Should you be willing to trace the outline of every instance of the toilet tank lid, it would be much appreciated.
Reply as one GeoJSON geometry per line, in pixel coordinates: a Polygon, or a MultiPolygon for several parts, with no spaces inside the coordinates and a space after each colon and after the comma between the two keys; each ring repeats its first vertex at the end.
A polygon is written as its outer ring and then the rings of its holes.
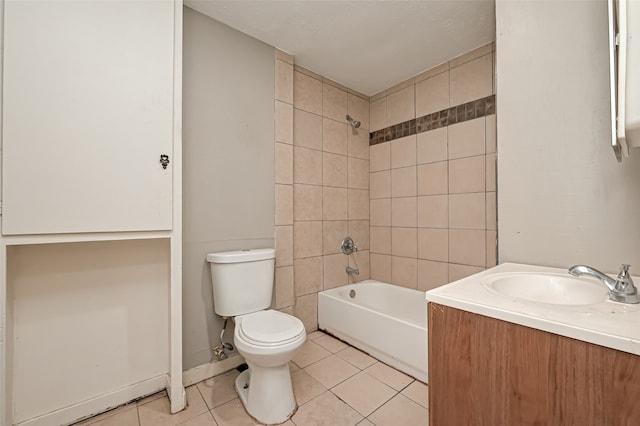
{"type": "Polygon", "coordinates": [[[265,248],[263,249],[258,249],[242,250],[225,252],[211,253],[207,254],[207,261],[211,263],[237,263],[273,259],[275,256],[275,250],[272,248],[265,248]]]}

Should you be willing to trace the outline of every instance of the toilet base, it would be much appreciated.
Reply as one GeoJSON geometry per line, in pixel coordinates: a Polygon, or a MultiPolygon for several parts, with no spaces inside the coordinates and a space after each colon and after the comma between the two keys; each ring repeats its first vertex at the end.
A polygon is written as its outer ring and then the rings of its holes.
{"type": "Polygon", "coordinates": [[[248,413],[257,420],[268,425],[283,423],[293,415],[297,407],[293,393],[290,373],[288,363],[279,367],[262,368],[253,366],[249,363],[249,369],[244,371],[236,378],[235,385],[239,397],[248,413]]]}

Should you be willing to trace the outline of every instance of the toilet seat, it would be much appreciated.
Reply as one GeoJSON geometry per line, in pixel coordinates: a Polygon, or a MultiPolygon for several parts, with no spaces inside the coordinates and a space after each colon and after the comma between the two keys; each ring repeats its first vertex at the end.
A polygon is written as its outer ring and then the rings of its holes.
{"type": "Polygon", "coordinates": [[[303,323],[297,318],[293,316],[273,310],[264,310],[237,317],[236,322],[236,328],[237,336],[247,343],[257,346],[266,347],[282,346],[297,340],[301,335],[305,334],[305,329],[303,323]]]}

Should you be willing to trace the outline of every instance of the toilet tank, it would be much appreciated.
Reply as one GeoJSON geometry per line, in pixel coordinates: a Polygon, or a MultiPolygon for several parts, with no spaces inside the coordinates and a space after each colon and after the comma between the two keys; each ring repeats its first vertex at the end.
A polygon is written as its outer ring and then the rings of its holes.
{"type": "Polygon", "coordinates": [[[258,311],[269,308],[271,305],[274,276],[275,249],[252,249],[248,250],[213,253],[207,254],[207,260],[210,264],[213,292],[214,308],[217,315],[231,317],[258,311]]]}

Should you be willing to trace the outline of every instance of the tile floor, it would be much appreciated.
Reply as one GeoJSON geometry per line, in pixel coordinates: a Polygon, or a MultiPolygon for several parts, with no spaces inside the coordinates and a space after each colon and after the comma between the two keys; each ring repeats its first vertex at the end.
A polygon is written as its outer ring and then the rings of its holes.
{"type": "MultiPolygon", "coordinates": [[[[328,426],[375,425],[379,426],[428,425],[428,386],[380,362],[358,350],[322,332],[312,332],[291,363],[292,380],[295,396],[300,408],[284,426],[328,426]]],[[[234,370],[186,388],[188,408],[174,415],[169,414],[169,401],[165,392],[159,393],[79,423],[76,426],[110,426],[228,426],[259,425],[245,411],[234,390],[234,382],[238,372],[234,370]]]]}

